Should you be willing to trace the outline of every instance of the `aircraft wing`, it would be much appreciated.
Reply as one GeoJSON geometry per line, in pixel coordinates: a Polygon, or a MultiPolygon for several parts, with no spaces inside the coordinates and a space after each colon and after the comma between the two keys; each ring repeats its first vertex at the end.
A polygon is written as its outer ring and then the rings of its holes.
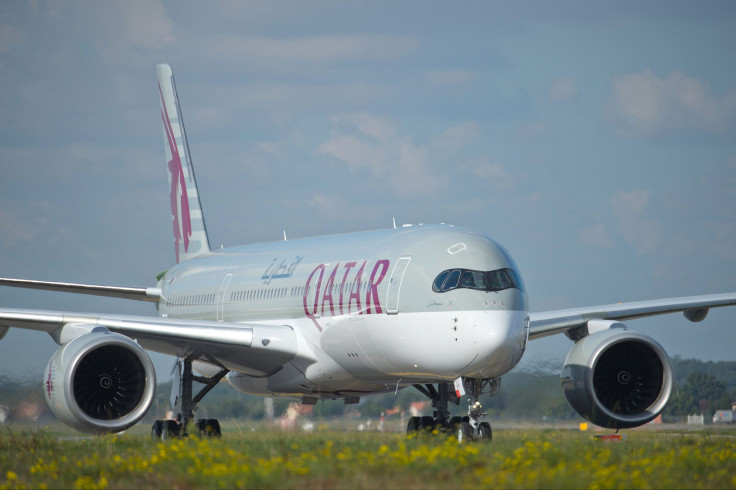
{"type": "Polygon", "coordinates": [[[674,298],[646,301],[621,303],[599,306],[531,313],[530,322],[529,339],[534,339],[565,332],[583,327],[591,320],[628,320],[676,312],[682,312],[687,319],[694,322],[701,321],[705,318],[710,308],[736,305],[736,293],[721,294],[674,298]]]}
{"type": "Polygon", "coordinates": [[[158,302],[161,295],[161,290],[157,288],[142,288],[109,286],[93,285],[58,282],[54,282],[20,279],[0,278],[0,285],[4,286],[75,293],[129,299],[152,302],[158,302]]]}
{"type": "Polygon", "coordinates": [[[57,343],[63,344],[78,334],[96,327],[104,327],[110,331],[122,334],[135,340],[146,349],[183,358],[189,357],[213,363],[231,369],[258,375],[270,375],[296,356],[296,337],[292,328],[284,325],[244,324],[226,322],[174,319],[127,315],[100,315],[54,311],[0,308],[0,336],[10,327],[48,332],[57,343]]]}

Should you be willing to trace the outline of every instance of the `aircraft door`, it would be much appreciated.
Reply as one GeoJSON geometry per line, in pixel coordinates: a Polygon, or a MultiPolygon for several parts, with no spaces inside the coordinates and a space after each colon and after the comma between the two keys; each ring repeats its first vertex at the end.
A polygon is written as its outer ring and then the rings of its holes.
{"type": "Polygon", "coordinates": [[[232,273],[228,273],[225,277],[223,281],[220,289],[218,294],[217,303],[217,321],[224,321],[224,305],[226,293],[230,281],[232,277],[232,273]]]}
{"type": "Polygon", "coordinates": [[[387,305],[386,310],[387,314],[398,314],[399,310],[399,298],[401,285],[407,267],[411,259],[411,256],[405,256],[400,258],[395,265],[390,278],[387,291],[387,305]]]}

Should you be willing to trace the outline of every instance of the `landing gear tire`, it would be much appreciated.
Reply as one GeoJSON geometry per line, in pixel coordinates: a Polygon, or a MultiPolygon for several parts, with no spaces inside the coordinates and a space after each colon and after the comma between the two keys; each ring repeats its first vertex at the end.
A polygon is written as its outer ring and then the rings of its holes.
{"type": "Polygon", "coordinates": [[[178,438],[181,432],[181,428],[178,422],[173,420],[162,420],[162,426],[161,439],[163,440],[175,438],[178,438]]]}
{"type": "Polygon", "coordinates": [[[407,434],[410,434],[415,433],[420,429],[421,425],[421,419],[422,418],[413,416],[409,418],[407,428],[407,434]]]}
{"type": "Polygon", "coordinates": [[[197,419],[196,425],[200,437],[221,437],[221,428],[218,419],[197,419]]]}
{"type": "Polygon", "coordinates": [[[481,422],[478,428],[479,434],[479,438],[490,442],[492,439],[492,430],[490,424],[487,422],[481,422]]]}
{"type": "Polygon", "coordinates": [[[418,384],[411,385],[431,400],[434,411],[434,416],[414,417],[409,418],[408,433],[419,431],[426,432],[432,432],[436,429],[444,433],[456,434],[460,442],[479,440],[491,441],[492,437],[491,425],[487,422],[480,422],[480,418],[487,416],[479,400],[480,395],[486,393],[491,396],[497,395],[500,388],[500,378],[491,378],[477,379],[464,377],[456,379],[454,383],[438,383],[436,389],[432,383],[418,384]],[[473,400],[469,406],[467,416],[451,416],[447,405],[451,402],[459,406],[461,394],[469,394],[469,401],[473,400]]]}
{"type": "Polygon", "coordinates": [[[195,356],[178,360],[174,370],[180,372],[180,390],[177,397],[181,404],[180,411],[178,417],[180,424],[175,423],[179,429],[174,433],[169,430],[171,436],[187,437],[187,432],[193,425],[200,436],[215,437],[221,437],[221,430],[219,422],[215,419],[193,419],[198,404],[206,394],[216,386],[229,372],[226,368],[222,368],[218,373],[210,377],[203,377],[194,374],[192,366],[195,356]],[[195,381],[205,385],[195,397],[193,390],[193,385],[195,381]]]}
{"type": "Polygon", "coordinates": [[[163,426],[163,421],[161,420],[155,420],[153,424],[151,432],[151,436],[152,440],[159,440],[162,438],[163,426]]]}
{"type": "Polygon", "coordinates": [[[424,431],[428,432],[432,432],[434,429],[435,425],[435,421],[433,417],[429,416],[425,416],[421,417],[421,426],[420,428],[424,431]]]}
{"type": "Polygon", "coordinates": [[[462,444],[463,443],[469,442],[473,440],[473,430],[468,422],[461,422],[457,428],[457,432],[458,442],[462,444]]]}
{"type": "Polygon", "coordinates": [[[177,421],[171,420],[155,420],[152,426],[151,435],[152,440],[163,440],[180,437],[181,432],[181,427],[177,421]]]}
{"type": "Polygon", "coordinates": [[[431,433],[434,429],[436,425],[436,422],[433,417],[429,416],[424,416],[420,417],[410,417],[408,421],[407,430],[407,434],[418,433],[431,433]]]}

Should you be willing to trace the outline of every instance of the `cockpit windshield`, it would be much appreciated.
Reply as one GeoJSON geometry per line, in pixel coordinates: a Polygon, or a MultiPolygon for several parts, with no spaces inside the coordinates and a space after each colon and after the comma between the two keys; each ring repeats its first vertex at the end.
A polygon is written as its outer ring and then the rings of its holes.
{"type": "Polygon", "coordinates": [[[441,272],[434,281],[432,288],[434,292],[441,293],[461,288],[480,290],[489,292],[515,288],[523,291],[524,287],[523,283],[518,273],[515,270],[508,268],[491,271],[478,271],[463,269],[452,269],[441,272]]]}

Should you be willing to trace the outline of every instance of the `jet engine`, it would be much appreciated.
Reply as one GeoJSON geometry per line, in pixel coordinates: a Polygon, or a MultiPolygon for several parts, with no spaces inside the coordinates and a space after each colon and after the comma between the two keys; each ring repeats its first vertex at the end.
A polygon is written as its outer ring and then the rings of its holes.
{"type": "Polygon", "coordinates": [[[125,336],[110,332],[102,327],[97,327],[60,347],[46,366],[44,384],[46,401],[53,412],[61,421],[79,431],[97,434],[119,432],[135,424],[145,415],[153,400],[156,382],[154,368],[149,356],[137,343],[125,336]]]}
{"type": "Polygon", "coordinates": [[[669,400],[674,381],[674,373],[668,356],[661,345],[648,336],[630,330],[621,323],[610,322],[610,328],[592,333],[578,340],[567,356],[561,377],[561,385],[568,402],[582,417],[599,426],[616,429],[636,427],[648,423],[661,413],[669,400]]]}

